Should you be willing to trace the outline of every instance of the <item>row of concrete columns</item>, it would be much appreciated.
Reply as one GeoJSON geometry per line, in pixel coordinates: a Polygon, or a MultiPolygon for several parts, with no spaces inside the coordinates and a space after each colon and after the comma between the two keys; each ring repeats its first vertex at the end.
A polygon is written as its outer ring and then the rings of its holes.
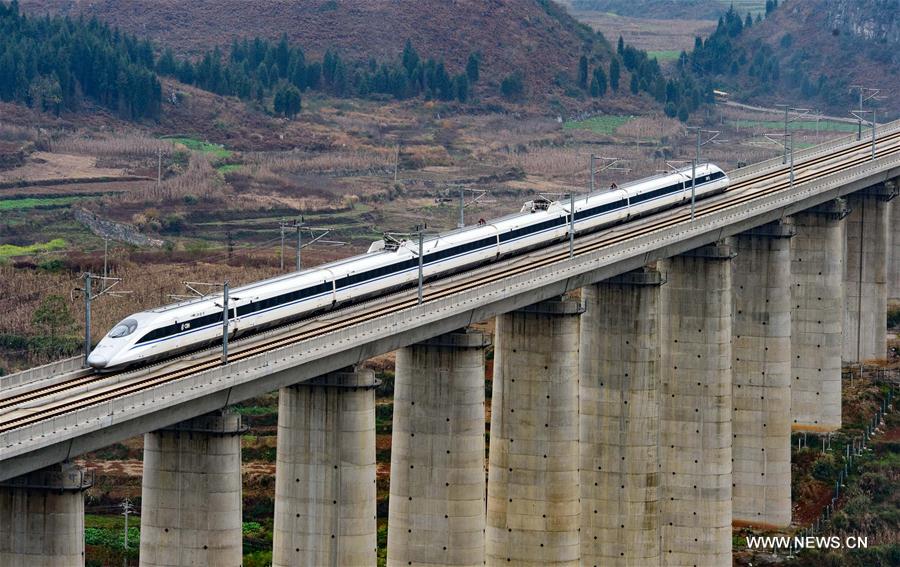
{"type": "MultiPolygon", "coordinates": [[[[885,300],[895,292],[900,239],[890,240],[889,206],[895,188],[888,183],[823,206],[582,289],[582,298],[548,301],[497,317],[489,458],[485,477],[484,357],[489,338],[476,330],[450,333],[397,351],[387,557],[389,565],[567,564],[572,565],[722,565],[730,563],[732,523],[779,527],[790,523],[790,433],[792,428],[827,432],[840,426],[840,361],[884,357],[885,300]]],[[[280,391],[273,565],[373,565],[376,551],[375,418],[374,374],[362,368],[330,374],[280,391]]],[[[241,565],[240,419],[235,413],[219,412],[146,434],[141,524],[141,566],[241,565]]],[[[77,469],[56,466],[0,485],[0,562],[4,565],[83,565],[83,491],[88,484],[77,469]]]]}

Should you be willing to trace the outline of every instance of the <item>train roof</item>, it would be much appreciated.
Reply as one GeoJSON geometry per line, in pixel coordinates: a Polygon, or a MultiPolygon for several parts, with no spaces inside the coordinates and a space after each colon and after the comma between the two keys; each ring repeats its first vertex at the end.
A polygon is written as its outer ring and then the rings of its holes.
{"type": "MultiPolygon", "coordinates": [[[[389,254],[394,255],[396,251],[380,250],[353,256],[304,270],[280,275],[235,288],[230,293],[239,293],[282,282],[289,279],[302,278],[324,270],[338,268],[348,263],[377,258],[389,254]]],[[[621,190],[674,176],[680,177],[691,172],[691,165],[639,179],[623,183],[616,188],[621,190]]],[[[426,235],[422,245],[431,245],[440,240],[475,232],[487,228],[483,225],[473,225],[433,235],[426,235]]],[[[147,310],[151,313],[164,313],[193,305],[217,296],[220,294],[210,294],[147,310]]],[[[486,225],[494,225],[532,216],[533,212],[516,212],[486,221],[486,225]]],[[[605,189],[589,193],[575,194],[575,201],[587,200],[609,194],[611,190],[605,189]]],[[[556,206],[566,210],[567,198],[550,202],[549,208],[556,206]]],[[[719,171],[723,171],[711,162],[698,163],[697,168],[713,168],[719,171]]],[[[400,246],[408,251],[416,252],[412,247],[400,246]]],[[[412,239],[404,239],[403,243],[411,243],[412,239]]]]}

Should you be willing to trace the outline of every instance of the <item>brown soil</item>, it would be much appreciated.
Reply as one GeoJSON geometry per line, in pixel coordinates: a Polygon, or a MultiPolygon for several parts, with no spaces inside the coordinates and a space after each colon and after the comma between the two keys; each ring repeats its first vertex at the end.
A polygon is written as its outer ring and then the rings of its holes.
{"type": "Polygon", "coordinates": [[[810,525],[819,516],[826,505],[830,503],[833,492],[833,487],[823,482],[816,482],[814,486],[807,487],[809,492],[804,500],[800,503],[795,503],[792,510],[792,523],[805,526],[810,525]]]}
{"type": "Polygon", "coordinates": [[[96,158],[78,155],[71,155],[38,151],[31,154],[28,159],[26,164],[17,168],[0,172],[0,182],[90,178],[123,176],[124,172],[119,169],[100,168],[96,166],[96,158]]]}

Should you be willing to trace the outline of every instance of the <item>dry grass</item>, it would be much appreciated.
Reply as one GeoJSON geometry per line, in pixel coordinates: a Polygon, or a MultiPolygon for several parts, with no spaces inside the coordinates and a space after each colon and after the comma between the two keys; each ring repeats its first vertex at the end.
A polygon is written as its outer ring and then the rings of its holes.
{"type": "MultiPolygon", "coordinates": [[[[186,170],[181,174],[169,179],[163,180],[161,184],[150,182],[146,183],[142,187],[124,195],[120,199],[126,202],[154,202],[178,200],[189,198],[215,199],[224,196],[228,191],[228,187],[221,176],[211,164],[209,158],[204,154],[197,152],[192,152],[186,170]]],[[[115,200],[109,204],[115,206],[115,200]]]]}
{"type": "Polygon", "coordinates": [[[581,149],[565,147],[544,147],[511,152],[508,159],[511,164],[521,168],[528,174],[550,179],[565,180],[572,182],[579,176],[583,178],[588,174],[589,164],[589,152],[585,152],[581,149]]]}
{"type": "MultiPolygon", "coordinates": [[[[223,252],[209,254],[214,261],[217,256],[222,263],[196,262],[153,264],[124,261],[110,274],[124,279],[119,289],[133,291],[130,295],[123,297],[106,296],[94,301],[92,308],[92,333],[96,341],[117,322],[131,313],[173,302],[168,294],[184,294],[185,289],[181,282],[185,280],[216,282],[227,280],[235,286],[269,277],[278,272],[274,248],[260,252],[255,252],[252,258],[237,253],[232,265],[226,264],[223,252]]],[[[0,266],[0,307],[5,313],[0,325],[0,333],[34,337],[39,331],[32,323],[35,311],[41,304],[41,298],[53,293],[66,297],[69,310],[75,322],[68,334],[81,337],[84,331],[83,314],[83,299],[72,295],[72,290],[82,284],[77,275],[72,273],[47,273],[37,270],[0,266]]],[[[6,366],[1,359],[16,360],[26,366],[44,363],[56,356],[33,352],[18,352],[0,349],[0,366],[6,366]]]]}
{"type": "Polygon", "coordinates": [[[671,137],[683,131],[683,125],[677,120],[662,116],[644,116],[635,118],[618,127],[616,133],[623,136],[644,140],[658,140],[664,137],[671,137]]]}
{"type": "Polygon", "coordinates": [[[53,151],[63,153],[101,157],[131,157],[135,158],[154,157],[160,154],[167,159],[174,153],[173,145],[167,141],[131,133],[121,132],[112,134],[109,138],[101,138],[78,136],[67,136],[53,142],[53,151]]]}
{"type": "Polygon", "coordinates": [[[275,153],[258,153],[247,156],[247,160],[251,163],[257,173],[278,175],[283,174],[313,174],[342,175],[365,174],[392,171],[395,158],[395,150],[370,146],[363,149],[338,149],[323,153],[318,152],[298,151],[275,153]]]}
{"type": "Polygon", "coordinates": [[[10,124],[0,123],[0,140],[9,141],[36,141],[42,138],[40,130],[35,127],[26,127],[10,124]]]}

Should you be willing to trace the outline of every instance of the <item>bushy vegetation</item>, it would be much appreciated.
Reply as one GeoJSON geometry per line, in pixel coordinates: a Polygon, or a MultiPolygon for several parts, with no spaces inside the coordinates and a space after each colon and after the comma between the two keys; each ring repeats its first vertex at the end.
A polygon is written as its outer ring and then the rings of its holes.
{"type": "Polygon", "coordinates": [[[38,243],[20,246],[11,244],[6,244],[0,245],[0,258],[34,254],[42,252],[47,252],[65,249],[67,245],[66,241],[62,239],[54,239],[45,243],[38,243]]]}
{"type": "MultiPolygon", "coordinates": [[[[805,48],[795,48],[795,38],[789,33],[782,35],[778,43],[782,51],[789,51],[791,56],[784,58],[780,52],[758,39],[746,47],[737,38],[754,25],[754,20],[748,12],[744,18],[732,7],[719,19],[717,29],[705,41],[697,36],[693,51],[689,54],[682,52],[679,67],[689,65],[690,71],[708,79],[727,82],[745,72],[751,83],[749,94],[764,94],[778,87],[784,87],[798,91],[806,98],[821,97],[827,105],[834,105],[842,101],[848,86],[844,78],[829,76],[825,73],[811,74],[809,65],[810,55],[805,48]]],[[[768,0],[765,7],[766,16],[778,8],[778,1],[768,0]]]]}
{"type": "Polygon", "coordinates": [[[422,97],[429,99],[466,101],[469,97],[471,84],[480,79],[480,55],[471,53],[463,72],[451,76],[443,60],[423,59],[408,40],[401,54],[394,61],[379,61],[371,57],[368,61],[345,60],[337,50],[328,50],[320,61],[308,58],[302,47],[291,44],[284,34],[279,41],[274,43],[261,38],[234,40],[227,53],[217,48],[205,53],[199,61],[177,60],[170,50],[163,52],[157,67],[160,73],[177,77],[181,81],[219,94],[236,96],[242,99],[262,101],[273,96],[273,110],[288,117],[297,114],[302,106],[301,93],[307,90],[324,92],[340,97],[390,96],[397,99],[422,97]]]}
{"type": "Polygon", "coordinates": [[[618,42],[617,51],[624,66],[631,74],[629,87],[632,94],[647,93],[664,106],[665,114],[670,118],[677,118],[683,122],[705,102],[713,101],[712,86],[708,81],[699,80],[694,74],[684,72],[683,66],[678,66],[681,72],[675,77],[667,79],[662,72],[657,58],[650,56],[647,52],[625,44],[621,35],[618,42]]]}
{"type": "Polygon", "coordinates": [[[87,98],[129,119],[154,118],[160,114],[161,85],[153,70],[154,64],[153,50],[150,43],[120,32],[95,20],[88,21],[57,17],[31,18],[20,13],[17,0],[8,3],[0,2],[0,100],[27,104],[39,110],[58,113],[64,109],[75,109],[87,98]]]}

